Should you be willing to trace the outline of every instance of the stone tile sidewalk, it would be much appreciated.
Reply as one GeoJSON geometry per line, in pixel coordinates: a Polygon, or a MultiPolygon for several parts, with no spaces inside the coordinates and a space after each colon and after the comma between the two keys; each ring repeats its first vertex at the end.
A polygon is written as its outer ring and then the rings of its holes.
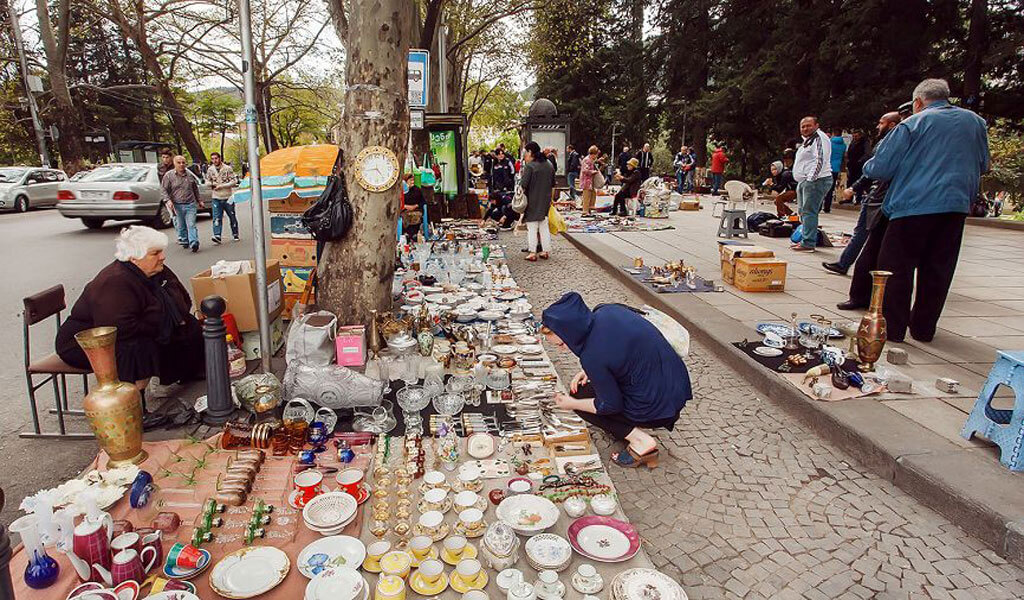
{"type": "MultiPolygon", "coordinates": [[[[1024,273],[1018,268],[1024,258],[1024,237],[1018,231],[969,225],[966,230],[958,270],[934,341],[926,344],[912,340],[896,345],[908,351],[909,365],[893,366],[913,379],[913,394],[887,394],[815,406],[828,413],[848,412],[840,418],[831,413],[832,425],[863,428],[856,434],[871,440],[868,460],[893,474],[896,462],[928,461],[936,455],[967,462],[958,465],[978,477],[972,461],[981,460],[993,485],[1024,492],[1024,475],[1011,473],[998,464],[996,448],[984,440],[962,440],[959,433],[999,349],[1024,349],[1024,273]],[[961,383],[958,393],[948,394],[935,389],[937,377],[952,377],[961,383]]],[[[862,311],[839,311],[834,305],[846,299],[850,279],[825,272],[820,262],[837,260],[842,248],[826,248],[810,254],[790,252],[788,239],[751,234],[749,242],[772,249],[789,263],[785,293],[747,293],[726,284],[723,293],[657,294],[647,289],[640,294],[648,301],[662,301],[723,345],[746,338],[758,339],[753,327],[762,320],[788,320],[795,311],[801,319],[817,313],[834,320],[859,320],[862,311]]],[[[719,281],[721,276],[716,230],[718,219],[712,216],[712,197],[704,197],[702,211],[670,213],[672,231],[569,234],[568,238],[611,272],[625,278],[621,270],[639,255],[650,265],[678,259],[697,267],[699,275],[719,281]]],[[[858,213],[844,210],[822,215],[821,224],[827,230],[852,231],[858,213]]],[[[1024,499],[999,518],[1024,525],[1024,499]]],[[[775,382],[783,380],[751,361],[750,365],[775,382]]],[[[1009,391],[1005,389],[996,405],[1012,407],[1009,391]]],[[[951,462],[939,467],[951,479],[958,477],[951,462]]],[[[800,393],[787,383],[779,391],[800,393]]],[[[773,212],[773,206],[762,203],[758,210],[773,212]]]]}

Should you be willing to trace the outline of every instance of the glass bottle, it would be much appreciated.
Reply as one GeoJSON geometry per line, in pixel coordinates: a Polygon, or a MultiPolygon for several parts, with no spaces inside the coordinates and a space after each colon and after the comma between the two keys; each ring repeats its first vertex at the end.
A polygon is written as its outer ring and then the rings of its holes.
{"type": "Polygon", "coordinates": [[[227,344],[227,351],[229,366],[229,377],[233,379],[245,375],[247,367],[244,352],[235,345],[232,334],[227,334],[226,338],[227,344]]]}

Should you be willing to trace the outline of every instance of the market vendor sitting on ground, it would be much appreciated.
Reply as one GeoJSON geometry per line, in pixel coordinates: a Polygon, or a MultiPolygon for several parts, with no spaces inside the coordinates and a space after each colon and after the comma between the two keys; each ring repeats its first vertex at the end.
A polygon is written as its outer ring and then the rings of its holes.
{"type": "Polygon", "coordinates": [[[118,376],[121,381],[134,382],[140,391],[144,389],[152,376],[159,376],[162,385],[201,379],[205,373],[204,348],[200,322],[191,313],[192,302],[186,289],[172,271],[164,265],[168,237],[164,234],[146,226],[130,226],[122,231],[116,242],[115,261],[104,267],[94,279],[87,284],[72,308],[69,318],[60,326],[56,339],[56,353],[68,364],[78,368],[90,369],[89,361],[75,339],[75,334],[94,327],[113,326],[117,328],[116,353],[118,376]]]}
{"type": "Polygon", "coordinates": [[[557,346],[566,346],[579,358],[582,369],[570,384],[571,395],[559,394],[554,398],[559,409],[576,411],[582,419],[627,443],[625,450],[611,456],[615,463],[623,467],[656,466],[659,455],[656,439],[642,429],[658,428],[673,429],[681,411],[692,395],[690,378],[685,364],[659,330],[635,310],[619,304],[599,305],[592,311],[577,292],[570,292],[543,311],[542,320],[548,340],[557,346]]]}

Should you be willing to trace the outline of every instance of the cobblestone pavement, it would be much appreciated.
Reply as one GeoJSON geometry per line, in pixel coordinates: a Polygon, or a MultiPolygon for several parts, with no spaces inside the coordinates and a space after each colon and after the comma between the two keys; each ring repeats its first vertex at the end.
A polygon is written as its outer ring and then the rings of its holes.
{"type": "MultiPolygon", "coordinates": [[[[609,467],[625,513],[637,525],[653,563],[683,584],[691,599],[755,598],[796,599],[858,598],[1007,599],[1024,597],[1024,571],[1006,562],[950,522],[859,465],[770,402],[700,344],[693,344],[687,365],[694,384],[694,399],[688,403],[674,432],[655,432],[663,447],[661,464],[654,470],[609,467]]],[[[560,237],[555,240],[551,261],[524,262],[524,238],[502,234],[514,275],[528,292],[536,313],[571,289],[580,292],[590,305],[609,301],[641,306],[641,299],[560,237]]],[[[579,368],[571,353],[551,353],[562,378],[568,381],[579,368]]],[[[596,438],[605,458],[612,449],[610,439],[596,438]]]]}

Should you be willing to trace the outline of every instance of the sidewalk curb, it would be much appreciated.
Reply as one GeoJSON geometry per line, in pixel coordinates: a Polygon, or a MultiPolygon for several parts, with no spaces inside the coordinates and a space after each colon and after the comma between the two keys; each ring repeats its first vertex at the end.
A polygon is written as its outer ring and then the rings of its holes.
{"type": "Polygon", "coordinates": [[[688,294],[656,294],[617,266],[631,264],[632,259],[595,239],[585,242],[566,232],[564,237],[585,255],[642,297],[649,304],[667,313],[687,327],[691,335],[736,371],[766,397],[815,429],[817,433],[851,455],[881,477],[894,484],[923,504],[941,514],[1012,563],[1024,568],[1024,476],[1012,473],[1000,465],[995,454],[987,449],[965,449],[874,400],[856,399],[833,403],[813,401],[732,345],[733,341],[754,336],[749,329],[712,306],[688,294]]]}

